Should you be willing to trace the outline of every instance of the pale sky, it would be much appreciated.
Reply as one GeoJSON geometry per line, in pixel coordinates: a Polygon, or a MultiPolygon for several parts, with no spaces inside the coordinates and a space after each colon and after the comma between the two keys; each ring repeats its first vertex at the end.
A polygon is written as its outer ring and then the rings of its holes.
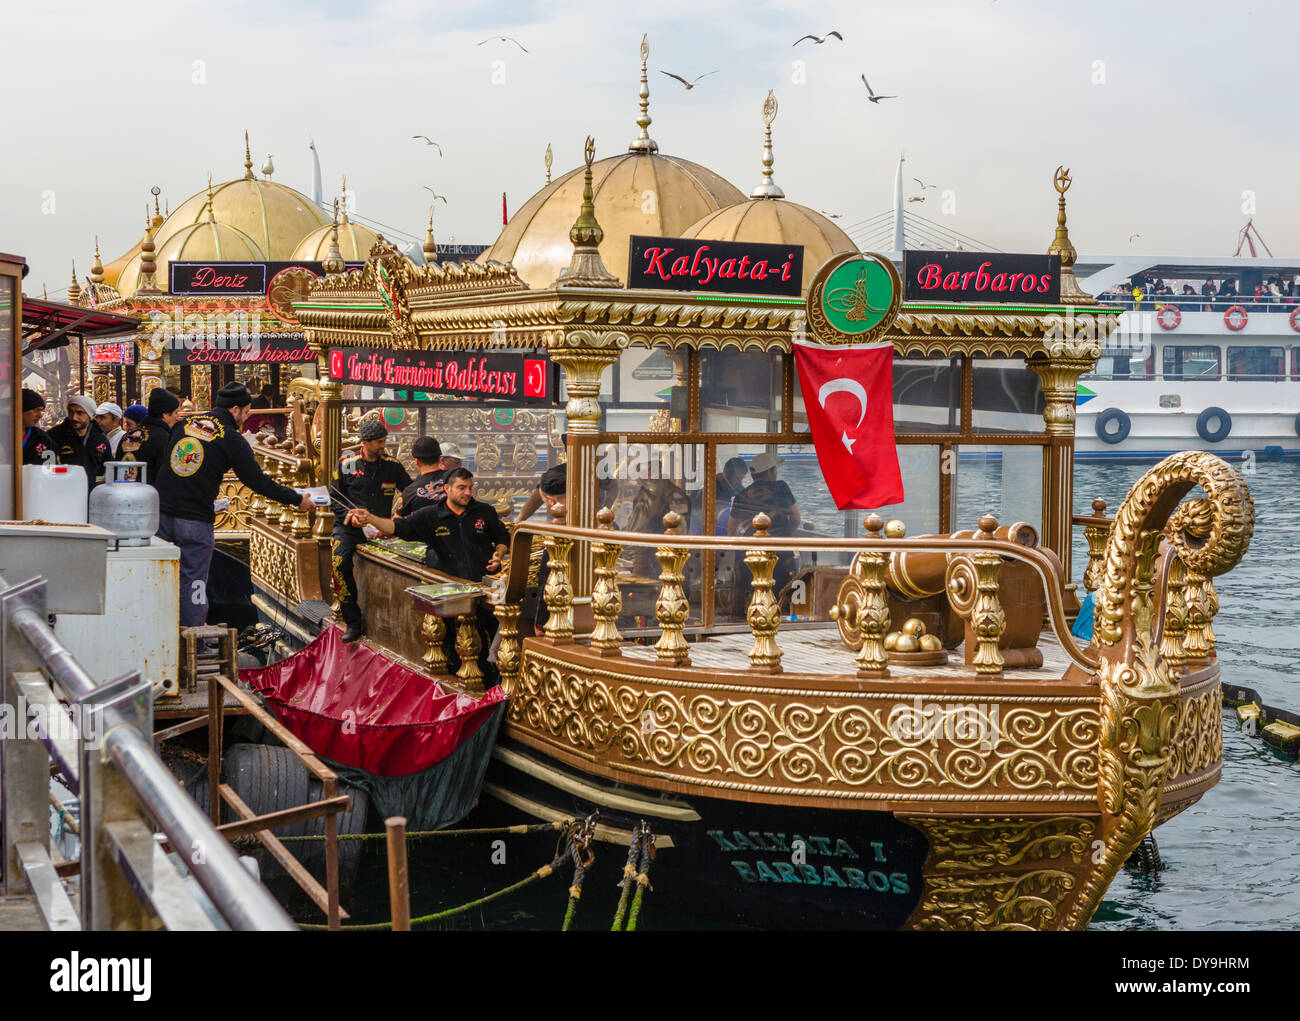
{"type": "Polygon", "coordinates": [[[835,213],[845,227],[889,209],[896,159],[905,150],[907,172],[938,187],[907,208],[1005,251],[1043,251],[1054,230],[1053,169],[1062,162],[1074,172],[1069,204],[1071,235],[1081,254],[1230,255],[1253,199],[1255,224],[1276,256],[1300,256],[1295,42],[1300,18],[1291,4],[928,0],[922,3],[671,0],[632,6],[586,0],[498,4],[435,3],[412,0],[209,1],[89,3],[6,3],[0,47],[11,141],[0,158],[0,250],[26,256],[32,268],[25,290],[62,298],[73,257],[84,280],[96,232],[107,263],[138,240],[152,184],[174,207],[206,184],[242,176],[243,130],[250,131],[255,169],[273,152],[277,180],[311,195],[310,134],[320,150],[327,202],[346,172],[360,214],[422,237],[430,185],[450,199],[435,212],[438,240],[489,244],[499,231],[502,190],[513,213],[544,181],[543,150],[553,144],[556,176],[579,163],[584,136],[595,135],[598,158],[622,152],[636,134],[639,40],[650,33],[652,133],[662,152],[707,165],[747,193],[760,178],[762,99],[775,88],[781,109],[774,126],[777,181],[792,201],[835,213]],[[659,70],[689,77],[719,69],[689,93],[659,70]],[[845,39],[791,46],[798,36],[832,29],[845,39]],[[874,106],[866,101],[862,72],[878,93],[901,96],[874,106]],[[491,34],[517,37],[530,52],[496,41],[475,45],[491,34]],[[419,132],[441,143],[445,157],[409,137],[419,132]],[[940,190],[952,190],[956,212],[941,212],[940,190]]]}

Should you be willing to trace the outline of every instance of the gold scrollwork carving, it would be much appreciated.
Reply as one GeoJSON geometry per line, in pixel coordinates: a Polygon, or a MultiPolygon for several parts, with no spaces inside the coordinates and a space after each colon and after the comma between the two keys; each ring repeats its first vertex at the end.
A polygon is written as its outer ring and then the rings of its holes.
{"type": "Polygon", "coordinates": [[[261,582],[272,591],[281,596],[292,606],[301,601],[298,591],[295,550],[276,542],[256,529],[252,529],[250,537],[250,573],[254,579],[261,582]]]}
{"type": "Polygon", "coordinates": [[[1209,690],[1180,702],[1176,731],[1177,737],[1172,749],[1170,767],[1166,782],[1193,775],[1221,764],[1223,756],[1222,739],[1222,688],[1217,683],[1209,690]]]}

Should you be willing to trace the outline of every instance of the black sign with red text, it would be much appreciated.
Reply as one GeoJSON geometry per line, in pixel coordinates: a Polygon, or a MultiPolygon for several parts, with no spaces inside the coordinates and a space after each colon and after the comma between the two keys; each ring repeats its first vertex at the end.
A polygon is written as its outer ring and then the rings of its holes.
{"type": "Polygon", "coordinates": [[[231,333],[204,333],[180,335],[170,344],[170,359],[173,364],[273,364],[303,363],[316,360],[303,334],[260,335],[256,333],[231,333]]]}
{"type": "Polygon", "coordinates": [[[666,290],[797,297],[802,293],[803,246],[783,245],[640,236],[631,236],[627,285],[629,289],[666,290]]]}
{"type": "MultiPolygon", "coordinates": [[[[169,292],[174,295],[220,294],[225,295],[248,294],[265,294],[269,284],[279,273],[288,268],[299,267],[308,270],[317,277],[325,275],[319,261],[211,262],[174,261],[169,264],[169,292]]],[[[345,263],[347,270],[359,268],[365,264],[359,262],[345,263]]]]}
{"type": "Polygon", "coordinates": [[[958,251],[909,251],[904,252],[904,300],[910,302],[923,301],[981,303],[1060,304],[1060,255],[985,253],[958,251]]]}
{"type": "Polygon", "coordinates": [[[329,356],[329,375],[332,380],[387,389],[422,391],[432,396],[466,397],[519,404],[548,403],[554,394],[551,362],[544,356],[531,354],[465,351],[420,351],[366,348],[330,349],[329,356]]]}

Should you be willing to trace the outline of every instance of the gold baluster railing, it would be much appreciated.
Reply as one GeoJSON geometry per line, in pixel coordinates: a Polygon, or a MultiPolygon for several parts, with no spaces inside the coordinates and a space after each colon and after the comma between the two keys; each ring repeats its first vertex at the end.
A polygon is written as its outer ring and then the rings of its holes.
{"type": "Polygon", "coordinates": [[[446,628],[444,621],[433,614],[424,614],[420,631],[421,637],[425,645],[425,651],[421,659],[427,672],[433,674],[442,674],[447,672],[449,664],[444,647],[446,628]]]}
{"type": "Polygon", "coordinates": [[[1188,623],[1186,596],[1187,570],[1180,557],[1176,553],[1170,559],[1165,582],[1166,593],[1162,636],[1158,655],[1173,669],[1180,669],[1188,658],[1184,642],[1188,623]]]}
{"type": "MultiPolygon", "coordinates": [[[[623,638],[617,627],[617,621],[623,605],[617,584],[617,563],[622,551],[622,545],[599,541],[592,544],[595,581],[591,598],[591,603],[595,624],[589,646],[603,657],[620,657],[623,638]]],[[[597,513],[598,529],[606,531],[613,530],[614,512],[606,506],[597,513]]]]}
{"type": "MultiPolygon", "coordinates": [[[[662,634],[655,645],[656,659],[663,664],[678,666],[690,666],[689,647],[682,632],[689,613],[689,604],[682,584],[684,580],[683,570],[690,553],[688,548],[664,545],[656,548],[655,556],[660,566],[660,593],[655,605],[655,614],[662,634]]],[[[666,535],[674,535],[682,531],[683,519],[675,512],[671,511],[662,518],[666,535]]]]}
{"type": "Polygon", "coordinates": [[[511,693],[517,684],[522,669],[521,642],[518,628],[521,609],[519,605],[502,603],[494,606],[494,612],[498,620],[500,641],[497,647],[496,662],[502,689],[507,694],[511,693]]]}
{"type": "MultiPolygon", "coordinates": [[[[884,552],[866,551],[859,555],[858,562],[863,591],[862,606],[857,615],[857,626],[862,639],[862,646],[856,656],[859,678],[883,678],[891,676],[888,669],[889,655],[883,642],[889,629],[890,615],[887,602],[885,577],[888,557],[884,552]]],[[[864,520],[865,537],[869,539],[880,539],[885,522],[879,514],[871,513],[864,520]]]]}
{"type": "MultiPolygon", "coordinates": [[[[777,601],[773,593],[774,583],[773,575],[778,559],[777,553],[754,549],[745,551],[744,561],[752,575],[752,592],[746,615],[754,640],[749,655],[751,669],[773,674],[782,672],[782,653],[776,641],[780,617],[777,601]]],[[[753,537],[760,539],[768,538],[771,519],[763,512],[753,517],[753,537]]]]}
{"type": "MultiPolygon", "coordinates": [[[[1097,590],[1101,583],[1104,573],[1105,551],[1112,525],[1089,524],[1084,527],[1084,534],[1088,547],[1088,563],[1083,576],[1083,583],[1086,591],[1091,592],[1097,590]]],[[[1092,501],[1093,517],[1104,518],[1107,504],[1103,499],[1097,498],[1092,501]]]]}
{"type": "MultiPolygon", "coordinates": [[[[548,611],[548,617],[543,629],[544,636],[555,644],[567,644],[573,641],[574,628],[573,593],[570,577],[570,557],[573,543],[571,539],[552,535],[546,537],[545,544],[548,560],[548,575],[543,594],[543,598],[548,611]]],[[[552,520],[557,524],[563,524],[566,512],[564,502],[558,502],[549,509],[552,520]]]]}
{"type": "MultiPolygon", "coordinates": [[[[1002,559],[996,552],[977,552],[972,557],[976,579],[976,594],[970,620],[977,642],[977,649],[972,664],[977,674],[986,675],[1002,674],[1005,659],[999,650],[999,643],[1006,625],[1006,616],[998,597],[998,576],[1002,559]]],[[[985,515],[979,519],[979,531],[974,538],[985,541],[992,541],[999,522],[993,515],[985,515]]]]}

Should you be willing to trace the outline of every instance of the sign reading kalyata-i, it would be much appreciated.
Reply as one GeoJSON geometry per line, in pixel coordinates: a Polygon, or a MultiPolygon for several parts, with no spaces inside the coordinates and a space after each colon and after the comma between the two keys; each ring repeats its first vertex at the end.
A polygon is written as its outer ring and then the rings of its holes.
{"type": "Polygon", "coordinates": [[[529,354],[464,351],[421,351],[367,348],[342,348],[329,351],[329,372],[331,379],[346,383],[392,389],[422,391],[434,397],[451,396],[530,404],[550,401],[553,392],[551,365],[546,357],[529,354]]]}
{"type": "Polygon", "coordinates": [[[630,240],[628,288],[797,297],[802,294],[803,246],[640,236],[633,235],[630,240]]]}
{"type": "Polygon", "coordinates": [[[961,251],[909,251],[904,252],[905,301],[923,301],[982,303],[1060,304],[1060,255],[985,253],[961,251]]]}

